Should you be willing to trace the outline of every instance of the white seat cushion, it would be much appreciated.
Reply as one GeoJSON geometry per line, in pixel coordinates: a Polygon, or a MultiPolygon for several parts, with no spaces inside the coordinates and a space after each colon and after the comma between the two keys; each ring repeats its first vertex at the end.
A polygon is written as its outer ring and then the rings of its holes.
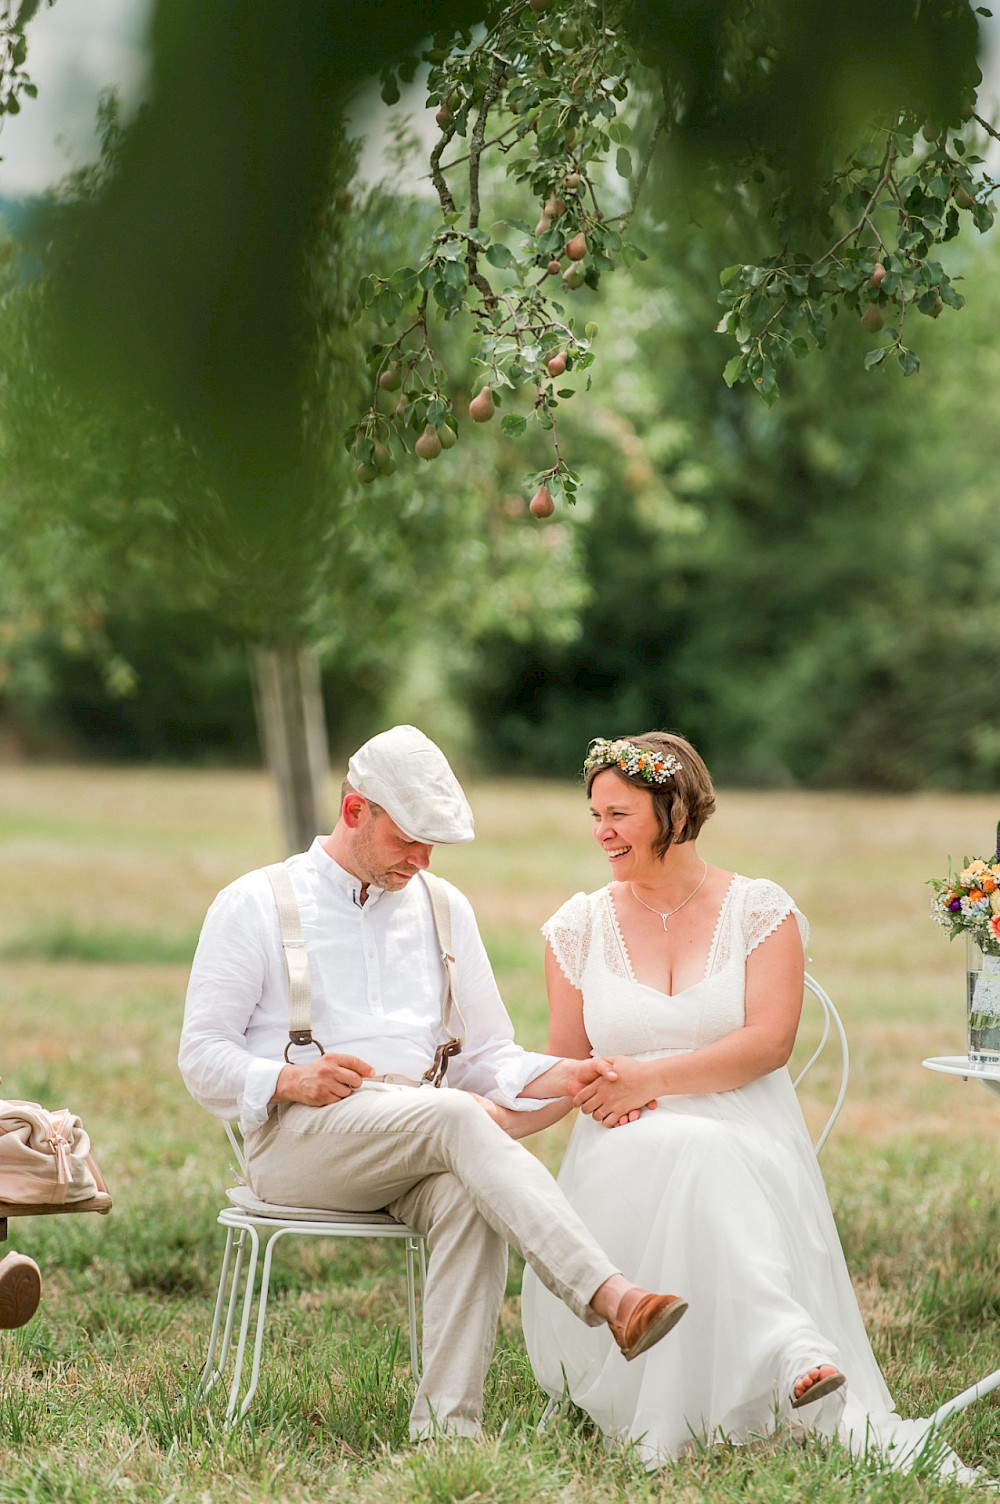
{"type": "Polygon", "coordinates": [[[238,1209],[257,1216],[286,1220],[335,1223],[343,1225],[360,1224],[394,1226],[402,1226],[398,1221],[385,1211],[357,1212],[326,1209],[297,1207],[265,1202],[256,1197],[248,1187],[241,1185],[230,1188],[226,1193],[228,1198],[238,1209]]]}

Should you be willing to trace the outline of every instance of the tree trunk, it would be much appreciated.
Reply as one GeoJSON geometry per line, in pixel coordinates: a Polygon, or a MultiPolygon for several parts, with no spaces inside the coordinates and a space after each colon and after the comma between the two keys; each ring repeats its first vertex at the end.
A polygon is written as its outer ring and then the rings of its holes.
{"type": "Polygon", "coordinates": [[[256,646],[252,651],[256,717],[265,760],[278,785],[285,842],[289,853],[306,850],[316,835],[330,832],[328,808],[329,757],[318,662],[312,648],[301,643],[276,647],[256,646]]]}

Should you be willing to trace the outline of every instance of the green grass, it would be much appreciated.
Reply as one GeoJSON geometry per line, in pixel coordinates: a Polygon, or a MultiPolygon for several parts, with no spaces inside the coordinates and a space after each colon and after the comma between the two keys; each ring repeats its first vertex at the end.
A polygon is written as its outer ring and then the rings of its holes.
{"type": "Polygon", "coordinates": [[[0,945],[0,960],[17,960],[105,962],[115,964],[187,964],[197,941],[197,931],[181,936],[171,936],[152,931],[133,930],[83,929],[70,922],[34,927],[0,945]]]}
{"type": "MultiPolygon", "coordinates": [[[[455,1501],[709,1504],[958,1500],[962,1491],[933,1477],[906,1478],[861,1467],[840,1451],[776,1440],[745,1448],[711,1448],[648,1477],[627,1449],[607,1448],[584,1417],[571,1413],[535,1435],[544,1402],[527,1366],[518,1317],[519,1265],[514,1258],[488,1390],[483,1441],[410,1448],[405,1436],[410,1395],[401,1250],[384,1243],[287,1243],[277,1259],[262,1385],[249,1419],[235,1431],[222,1430],[223,1392],[196,1398],[222,1247],[216,1217],[230,1159],[222,1132],[186,1095],[174,1067],[188,957],[203,913],[217,889],[242,870],[280,855],[274,797],[257,774],[24,768],[0,771],[0,1067],[6,1092],[81,1111],[116,1199],[112,1216],[11,1220],[9,1244],[37,1257],[46,1283],[41,1311],[23,1330],[0,1335],[0,1504],[82,1504],[347,1499],[363,1504],[455,1501]]],[[[948,854],[984,850],[995,827],[995,807],[985,799],[726,794],[702,844],[711,860],[784,882],[812,920],[811,966],[844,1012],[855,1061],[848,1103],[824,1155],[824,1169],[872,1342],[902,1414],[922,1414],[999,1363],[997,1102],[979,1087],[922,1071],[921,1058],[963,1049],[964,958],[930,923],[924,878],[945,871],[948,854]]],[[[538,924],[571,892],[605,880],[579,793],[548,784],[473,787],[478,842],[436,854],[435,866],[465,887],[475,905],[523,1042],[543,1044],[546,1018],[538,924]]],[[[992,1398],[959,1416],[949,1437],[965,1459],[1000,1477],[1000,1402],[992,1398]]],[[[830,1067],[821,1064],[808,1084],[807,1116],[819,1123],[834,1086],[830,1067]]],[[[532,1144],[547,1164],[558,1164],[566,1124],[532,1144]]]]}

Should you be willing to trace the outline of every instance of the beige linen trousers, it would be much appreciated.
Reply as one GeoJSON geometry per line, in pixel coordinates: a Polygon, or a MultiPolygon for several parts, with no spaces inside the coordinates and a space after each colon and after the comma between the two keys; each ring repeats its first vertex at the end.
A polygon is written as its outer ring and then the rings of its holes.
{"type": "Polygon", "coordinates": [[[602,1283],[618,1271],[598,1245],[545,1168],[527,1149],[507,1136],[474,1098],[458,1089],[419,1088],[367,1082],[346,1099],[320,1108],[282,1102],[247,1141],[248,1177],[255,1195],[278,1203],[356,1211],[386,1210],[426,1235],[430,1254],[423,1308],[423,1369],[409,1423],[414,1440],[437,1429],[470,1436],[478,1434],[486,1372],[493,1350],[506,1277],[508,1243],[515,1246],[543,1283],[589,1325],[600,1324],[588,1304],[602,1283]]]}

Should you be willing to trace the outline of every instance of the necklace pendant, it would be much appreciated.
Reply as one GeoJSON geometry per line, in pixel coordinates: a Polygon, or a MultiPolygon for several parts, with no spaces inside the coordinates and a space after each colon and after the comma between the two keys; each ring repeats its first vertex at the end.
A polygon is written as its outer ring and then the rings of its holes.
{"type": "Polygon", "coordinates": [[[660,918],[663,930],[666,935],[668,919],[681,910],[695,895],[701,888],[705,881],[708,873],[708,862],[703,860],[703,873],[698,883],[681,903],[674,908],[665,912],[655,908],[637,895],[632,884],[628,884],[629,890],[633,897],[640,905],[660,918]]]}

